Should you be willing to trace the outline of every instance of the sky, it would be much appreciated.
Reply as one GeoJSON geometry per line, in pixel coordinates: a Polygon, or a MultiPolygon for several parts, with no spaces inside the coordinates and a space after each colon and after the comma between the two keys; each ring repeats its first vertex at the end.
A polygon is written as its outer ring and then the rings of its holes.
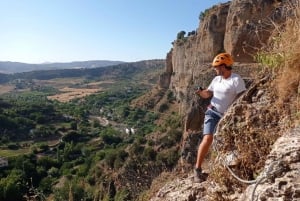
{"type": "Polygon", "coordinates": [[[144,60],[157,59],[165,59],[167,54],[172,47],[172,43],[176,38],[178,33],[181,31],[189,32],[197,29],[199,25],[199,17],[200,13],[209,8],[220,3],[229,1],[215,0],[0,0],[0,61],[8,61],[30,63],[63,62],[98,60],[106,60],[132,62],[144,60]]]}

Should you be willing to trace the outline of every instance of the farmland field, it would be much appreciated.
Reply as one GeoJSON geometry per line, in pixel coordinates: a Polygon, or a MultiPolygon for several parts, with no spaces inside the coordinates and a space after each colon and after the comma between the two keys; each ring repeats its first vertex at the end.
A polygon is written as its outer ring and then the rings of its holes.
{"type": "Polygon", "coordinates": [[[30,85],[25,88],[19,89],[17,89],[15,84],[4,84],[0,85],[0,95],[3,94],[13,92],[19,92],[26,91],[30,90],[30,87],[51,87],[59,91],[57,92],[59,93],[46,97],[50,100],[57,100],[61,102],[67,102],[73,99],[82,98],[89,95],[100,92],[106,90],[100,85],[109,85],[114,83],[115,82],[110,80],[104,81],[98,81],[86,83],[85,79],[81,78],[55,78],[57,79],[45,80],[33,80],[33,81],[30,85]]]}
{"type": "Polygon", "coordinates": [[[15,86],[10,84],[4,84],[0,85],[0,95],[3,94],[10,92],[14,90],[15,86]]]}
{"type": "Polygon", "coordinates": [[[72,88],[66,87],[59,90],[63,93],[61,93],[54,95],[46,97],[51,100],[57,100],[61,102],[67,102],[73,99],[80,98],[82,98],[88,95],[90,95],[94,93],[96,93],[100,91],[100,89],[96,89],[82,88],[72,88]]]}
{"type": "Polygon", "coordinates": [[[30,149],[29,148],[25,148],[25,149],[9,150],[11,149],[0,149],[0,157],[3,157],[7,158],[11,157],[25,154],[30,152],[30,149]]]}

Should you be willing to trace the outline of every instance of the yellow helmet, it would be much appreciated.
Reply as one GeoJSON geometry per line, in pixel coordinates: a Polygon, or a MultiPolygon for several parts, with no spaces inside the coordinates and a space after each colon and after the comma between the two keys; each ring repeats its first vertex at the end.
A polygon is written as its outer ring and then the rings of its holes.
{"type": "Polygon", "coordinates": [[[217,55],[214,59],[212,63],[212,66],[215,67],[220,65],[225,64],[227,67],[232,66],[233,62],[234,63],[233,59],[231,55],[227,53],[221,53],[217,55]]]}

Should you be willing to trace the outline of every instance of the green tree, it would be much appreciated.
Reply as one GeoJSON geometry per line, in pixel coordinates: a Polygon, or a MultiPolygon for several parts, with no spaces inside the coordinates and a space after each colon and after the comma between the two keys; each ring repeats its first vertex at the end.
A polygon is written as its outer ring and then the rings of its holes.
{"type": "Polygon", "coordinates": [[[186,33],[185,31],[180,31],[177,35],[177,40],[184,39],[184,37],[186,33]]]}
{"type": "Polygon", "coordinates": [[[105,143],[110,145],[114,144],[118,144],[122,142],[122,138],[121,137],[107,134],[104,134],[102,137],[102,138],[104,142],[105,143]]]}
{"type": "Polygon", "coordinates": [[[20,170],[15,169],[10,172],[10,174],[5,178],[1,178],[0,183],[0,200],[7,201],[11,201],[22,200],[23,194],[24,194],[26,190],[26,186],[24,183],[24,175],[22,171],[20,170]]]}
{"type": "Polygon", "coordinates": [[[44,177],[41,181],[39,185],[39,189],[44,193],[47,195],[51,193],[52,193],[52,187],[56,179],[51,177],[44,177]]]}

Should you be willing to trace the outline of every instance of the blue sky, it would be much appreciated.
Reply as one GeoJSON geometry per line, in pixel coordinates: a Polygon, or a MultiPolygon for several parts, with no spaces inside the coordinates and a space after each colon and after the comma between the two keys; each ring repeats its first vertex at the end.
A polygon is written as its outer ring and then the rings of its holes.
{"type": "Polygon", "coordinates": [[[198,26],[199,22],[199,14],[206,9],[223,2],[228,1],[216,0],[187,0],[189,1],[179,0],[0,0],[0,61],[12,61],[28,63],[63,62],[94,60],[114,60],[131,62],[136,61],[152,59],[164,59],[167,53],[172,47],[172,42],[177,38],[177,33],[183,30],[187,32],[195,30],[198,26]]]}

